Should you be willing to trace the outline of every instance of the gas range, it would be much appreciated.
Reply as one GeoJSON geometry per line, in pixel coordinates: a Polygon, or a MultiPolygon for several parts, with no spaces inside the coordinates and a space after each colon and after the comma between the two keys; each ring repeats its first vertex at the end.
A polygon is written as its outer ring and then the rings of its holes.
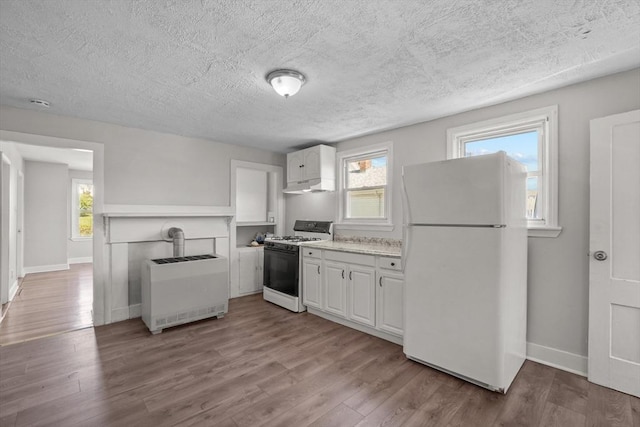
{"type": "Polygon", "coordinates": [[[264,282],[263,295],[264,299],[295,312],[305,311],[306,307],[302,303],[302,297],[299,277],[300,268],[299,245],[305,242],[332,240],[332,222],[326,221],[306,221],[296,220],[294,227],[295,236],[276,236],[265,239],[264,256],[264,282]]]}

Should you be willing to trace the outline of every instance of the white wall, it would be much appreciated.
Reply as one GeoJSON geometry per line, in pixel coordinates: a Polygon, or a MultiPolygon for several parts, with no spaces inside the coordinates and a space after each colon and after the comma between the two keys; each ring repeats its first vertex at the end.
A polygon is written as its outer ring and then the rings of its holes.
{"type": "MultiPolygon", "coordinates": [[[[232,159],[282,166],[286,163],[284,155],[256,149],[126,127],[27,110],[4,107],[0,107],[0,134],[3,138],[21,142],[48,145],[47,141],[55,142],[54,146],[94,149],[94,181],[97,185],[94,206],[96,215],[102,215],[102,201],[106,205],[143,205],[230,206],[230,164],[232,159]]],[[[102,224],[98,222],[94,231],[94,320],[97,325],[110,321],[111,294],[121,291],[111,289],[110,272],[103,263],[108,254],[108,246],[104,242],[102,224]]],[[[124,294],[136,295],[134,290],[124,294]]]]}
{"type": "Polygon", "coordinates": [[[66,164],[61,164],[30,161],[25,161],[24,179],[25,183],[24,261],[25,269],[31,271],[53,269],[62,269],[68,267],[67,254],[68,224],[68,168],[66,164]]]}
{"type": "Polygon", "coordinates": [[[68,241],[68,258],[70,264],[78,262],[88,262],[92,258],[93,250],[92,246],[93,244],[92,239],[82,240],[73,240],[71,237],[71,202],[72,196],[71,192],[72,186],[72,180],[73,178],[93,180],[93,171],[84,171],[69,169],[69,175],[68,184],[69,190],[67,203],[70,209],[67,221],[68,221],[69,232],[68,241]]]}
{"type": "MultiPolygon", "coordinates": [[[[448,128],[556,104],[559,106],[559,218],[563,231],[558,238],[529,238],[528,342],[581,356],[587,356],[588,304],[589,181],[589,123],[591,119],[640,108],[640,69],[630,71],[601,78],[513,101],[411,126],[341,142],[337,146],[338,151],[389,141],[394,141],[393,219],[396,227],[392,232],[358,232],[350,230],[338,230],[338,234],[355,235],[372,235],[386,237],[401,238],[402,210],[400,194],[402,165],[445,159],[446,153],[446,132],[448,128]]],[[[335,218],[336,192],[286,196],[287,231],[291,232],[294,219],[330,220],[335,218]]]]}

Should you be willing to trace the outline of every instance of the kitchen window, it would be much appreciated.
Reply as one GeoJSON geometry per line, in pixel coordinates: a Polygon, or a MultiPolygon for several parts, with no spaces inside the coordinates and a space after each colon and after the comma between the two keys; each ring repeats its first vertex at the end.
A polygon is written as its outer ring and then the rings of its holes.
{"type": "Polygon", "coordinates": [[[72,179],[71,212],[71,229],[72,227],[71,239],[76,240],[91,239],[93,235],[93,203],[94,187],[91,180],[81,179],[72,179]]]}
{"type": "Polygon", "coordinates": [[[338,225],[344,228],[370,228],[391,227],[391,195],[392,143],[388,143],[362,149],[350,150],[337,153],[339,172],[338,178],[340,195],[339,206],[339,218],[338,225]]]}
{"type": "Polygon", "coordinates": [[[454,128],[447,130],[447,158],[467,157],[503,151],[526,166],[527,170],[527,204],[526,208],[529,232],[529,236],[542,237],[557,237],[562,229],[558,226],[557,177],[557,105],[531,111],[454,128]]]}

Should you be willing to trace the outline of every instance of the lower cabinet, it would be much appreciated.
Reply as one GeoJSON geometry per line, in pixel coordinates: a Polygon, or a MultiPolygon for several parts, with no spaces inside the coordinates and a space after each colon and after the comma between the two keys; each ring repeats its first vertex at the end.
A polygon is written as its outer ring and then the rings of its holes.
{"type": "Polygon", "coordinates": [[[239,295],[254,293],[262,290],[263,284],[264,258],[264,247],[247,247],[245,248],[238,248],[239,286],[239,295]]]}
{"type": "Polygon", "coordinates": [[[404,292],[404,279],[402,275],[389,273],[381,271],[378,278],[377,307],[377,328],[383,331],[393,334],[403,336],[403,322],[404,292]]]}
{"type": "Polygon", "coordinates": [[[371,267],[355,265],[350,265],[349,270],[349,319],[363,324],[369,326],[375,327],[376,323],[375,284],[375,279],[376,273],[375,268],[371,267]]]}
{"type": "Polygon", "coordinates": [[[347,288],[348,266],[342,263],[338,263],[331,261],[325,261],[324,268],[324,302],[324,310],[334,315],[347,318],[347,288]]]}
{"type": "Polygon", "coordinates": [[[344,324],[361,325],[366,327],[364,330],[375,335],[379,331],[384,332],[381,337],[395,336],[402,337],[403,331],[404,281],[400,268],[400,259],[325,250],[317,250],[302,255],[302,282],[303,302],[306,306],[345,320],[344,324]]]}
{"type": "Polygon", "coordinates": [[[320,259],[303,257],[302,270],[302,281],[303,303],[304,305],[322,309],[322,298],[321,261],[320,259]]]}

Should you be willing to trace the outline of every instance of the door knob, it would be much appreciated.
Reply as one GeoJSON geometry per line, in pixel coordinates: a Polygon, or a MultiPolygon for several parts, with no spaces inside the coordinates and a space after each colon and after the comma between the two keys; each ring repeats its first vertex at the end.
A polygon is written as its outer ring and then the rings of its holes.
{"type": "Polygon", "coordinates": [[[607,253],[603,251],[596,251],[593,255],[594,259],[595,259],[598,261],[603,261],[607,259],[607,253]]]}

